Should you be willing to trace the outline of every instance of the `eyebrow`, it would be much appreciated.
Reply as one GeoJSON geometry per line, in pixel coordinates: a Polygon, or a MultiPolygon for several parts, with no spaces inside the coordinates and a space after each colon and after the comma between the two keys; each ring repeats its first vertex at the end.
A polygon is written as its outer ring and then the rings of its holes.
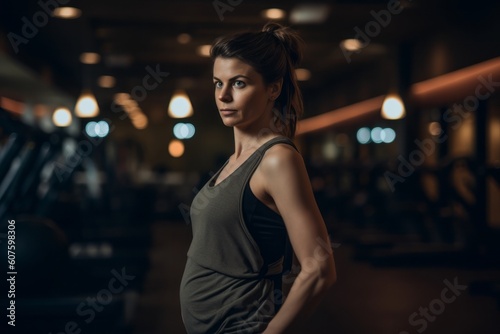
{"type": "MultiPolygon", "coordinates": [[[[245,79],[251,80],[250,78],[244,75],[240,75],[242,74],[238,75],[237,75],[229,79],[229,81],[232,81],[240,77],[247,78],[245,79]]],[[[213,79],[220,81],[223,81],[218,78],[214,76],[213,79]]]]}

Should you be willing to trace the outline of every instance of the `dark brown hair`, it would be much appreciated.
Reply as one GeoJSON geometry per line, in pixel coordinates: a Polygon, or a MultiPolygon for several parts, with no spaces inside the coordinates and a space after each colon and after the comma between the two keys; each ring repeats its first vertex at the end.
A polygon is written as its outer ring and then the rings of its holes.
{"type": "Polygon", "coordinates": [[[214,61],[217,57],[230,58],[236,58],[248,64],[261,74],[266,84],[271,84],[283,79],[283,83],[281,93],[275,101],[275,108],[280,112],[276,115],[277,131],[292,139],[295,133],[297,120],[303,113],[302,95],[298,86],[295,70],[302,58],[301,46],[303,41],[294,30],[276,23],[267,23],[260,32],[248,32],[222,37],[216,40],[211,49],[211,57],[214,61]]]}

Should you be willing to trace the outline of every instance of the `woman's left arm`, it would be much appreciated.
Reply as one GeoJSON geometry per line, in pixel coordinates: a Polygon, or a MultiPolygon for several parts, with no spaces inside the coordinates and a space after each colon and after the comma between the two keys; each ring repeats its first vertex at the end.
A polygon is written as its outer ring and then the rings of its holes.
{"type": "Polygon", "coordinates": [[[301,269],[291,288],[287,297],[280,310],[269,324],[264,334],[286,333],[291,328],[304,322],[321,300],[325,293],[336,280],[336,273],[332,250],[330,244],[326,227],[315,200],[309,178],[301,155],[291,147],[278,145],[267,151],[261,166],[266,182],[266,191],[273,199],[285,223],[288,235],[301,269]]]}

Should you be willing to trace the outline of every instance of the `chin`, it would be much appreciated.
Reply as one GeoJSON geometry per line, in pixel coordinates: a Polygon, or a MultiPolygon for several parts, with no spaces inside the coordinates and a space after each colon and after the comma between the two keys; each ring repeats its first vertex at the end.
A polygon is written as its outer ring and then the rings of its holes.
{"type": "Polygon", "coordinates": [[[233,127],[239,124],[239,120],[234,119],[230,118],[222,118],[222,121],[225,126],[229,127],[233,127]]]}
{"type": "Polygon", "coordinates": [[[222,120],[222,123],[227,127],[233,127],[235,126],[235,122],[228,120],[222,120]]]}

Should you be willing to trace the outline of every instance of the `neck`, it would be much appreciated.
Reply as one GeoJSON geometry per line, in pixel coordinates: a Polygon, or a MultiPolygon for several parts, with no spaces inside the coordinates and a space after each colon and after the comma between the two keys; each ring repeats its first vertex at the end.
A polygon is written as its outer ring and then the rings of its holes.
{"type": "Polygon", "coordinates": [[[248,129],[243,129],[235,127],[233,128],[234,134],[235,152],[234,154],[236,159],[243,153],[247,151],[256,149],[269,140],[282,134],[272,130],[272,127],[267,127],[260,127],[256,130],[248,129]]]}

